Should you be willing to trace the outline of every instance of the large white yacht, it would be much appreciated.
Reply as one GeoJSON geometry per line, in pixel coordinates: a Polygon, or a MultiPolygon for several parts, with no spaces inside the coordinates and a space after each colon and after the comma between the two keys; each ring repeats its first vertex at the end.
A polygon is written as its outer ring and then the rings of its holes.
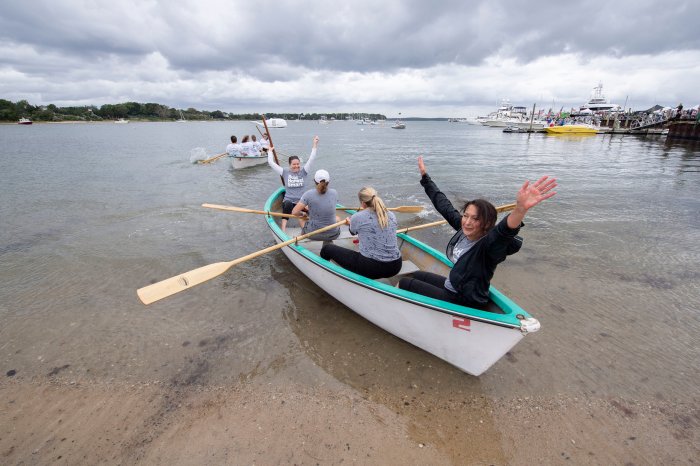
{"type": "Polygon", "coordinates": [[[578,113],[583,114],[601,112],[611,112],[622,111],[621,105],[609,103],[603,92],[603,86],[600,82],[596,87],[594,87],[590,98],[588,102],[580,107],[578,113]]]}

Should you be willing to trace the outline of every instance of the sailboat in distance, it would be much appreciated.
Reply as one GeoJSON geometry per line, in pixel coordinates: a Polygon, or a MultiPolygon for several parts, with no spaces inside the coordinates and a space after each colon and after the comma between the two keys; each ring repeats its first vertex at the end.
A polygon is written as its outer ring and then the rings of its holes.
{"type": "Polygon", "coordinates": [[[406,127],[406,125],[400,120],[401,112],[399,112],[399,117],[391,127],[391,128],[396,129],[405,129],[406,127]]]}

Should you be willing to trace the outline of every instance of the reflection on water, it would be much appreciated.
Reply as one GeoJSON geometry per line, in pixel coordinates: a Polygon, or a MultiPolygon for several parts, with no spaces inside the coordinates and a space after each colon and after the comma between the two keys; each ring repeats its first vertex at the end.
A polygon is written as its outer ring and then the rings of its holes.
{"type": "MultiPolygon", "coordinates": [[[[413,121],[404,132],[337,122],[331,125],[295,123],[273,133],[273,141],[286,154],[308,155],[314,133],[322,139],[315,167],[327,169],[343,203],[354,204],[360,186],[373,185],[389,205],[421,204],[427,207],[421,215],[398,215],[402,227],[438,219],[418,183],[415,156],[423,154],[432,177],[450,198],[460,201],[483,195],[498,204],[510,203],[523,180],[548,173],[559,177],[559,194],[527,215],[523,250],[499,266],[493,283],[541,321],[543,329],[525,340],[480,378],[471,377],[361,319],[300,275],[281,254],[273,253],[235,267],[223,276],[146,308],[135,297],[136,288],[210,263],[233,259],[273,244],[261,217],[200,208],[206,202],[259,209],[280,180],[266,165],[233,172],[225,159],[208,166],[189,163],[192,150],[212,156],[222,151],[230,137],[256,131],[249,123],[237,123],[94,125],[33,125],[31,137],[10,125],[0,126],[3,154],[0,248],[0,361],[20,379],[58,377],[100,381],[121,380],[210,385],[283,374],[295,380],[320,380],[324,373],[391,407],[428,405],[473,397],[514,397],[525,393],[615,395],[655,399],[686,400],[697,394],[698,373],[700,226],[700,165],[697,145],[654,138],[603,135],[573,139],[534,134],[505,134],[495,129],[413,121]]],[[[441,251],[452,233],[448,227],[416,232],[417,237],[441,251]]],[[[418,425],[425,411],[413,412],[418,425]]]]}

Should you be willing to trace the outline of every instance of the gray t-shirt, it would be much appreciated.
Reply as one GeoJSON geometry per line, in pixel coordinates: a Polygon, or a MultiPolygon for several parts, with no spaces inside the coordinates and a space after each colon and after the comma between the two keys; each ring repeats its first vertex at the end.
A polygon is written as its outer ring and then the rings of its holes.
{"type": "MultiPolygon", "coordinates": [[[[319,194],[316,189],[306,191],[301,197],[299,202],[307,206],[309,211],[309,221],[304,225],[303,232],[307,233],[327,226],[336,223],[336,213],[337,193],[336,189],[328,188],[326,194],[319,194]]],[[[321,235],[325,239],[331,239],[338,236],[340,230],[339,227],[314,236],[312,239],[321,239],[321,235]]]]}
{"type": "Polygon", "coordinates": [[[294,173],[288,168],[284,168],[282,176],[285,184],[285,193],[284,200],[297,203],[304,193],[305,191],[305,182],[308,175],[307,171],[302,167],[298,172],[294,173]]]}
{"type": "MultiPolygon", "coordinates": [[[[471,240],[463,235],[457,242],[453,247],[452,256],[448,258],[455,264],[459,258],[476,244],[480,240],[471,240]]],[[[456,293],[457,292],[452,285],[450,281],[448,276],[445,281],[444,285],[446,289],[456,293]]]]}
{"type": "Polygon", "coordinates": [[[294,173],[288,168],[283,168],[274,162],[274,155],[272,151],[268,151],[268,163],[272,169],[282,177],[285,185],[285,196],[283,200],[297,203],[305,191],[305,182],[308,174],[311,169],[311,165],[317,154],[317,149],[312,148],[308,161],[303,166],[298,173],[294,173]]]}
{"type": "Polygon", "coordinates": [[[387,212],[388,216],[388,226],[382,230],[376,212],[370,209],[366,209],[352,215],[350,222],[350,232],[358,235],[360,253],[364,256],[378,261],[387,262],[393,261],[399,259],[401,255],[398,248],[396,235],[397,223],[395,215],[391,211],[387,212]]]}

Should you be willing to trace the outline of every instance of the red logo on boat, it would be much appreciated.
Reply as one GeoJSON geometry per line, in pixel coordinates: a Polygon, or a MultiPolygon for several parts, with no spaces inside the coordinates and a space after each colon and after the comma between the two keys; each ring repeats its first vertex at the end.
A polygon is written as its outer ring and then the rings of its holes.
{"type": "Polygon", "coordinates": [[[454,318],[452,323],[453,327],[456,328],[463,330],[470,331],[472,330],[470,328],[471,322],[470,320],[466,318],[460,319],[454,318]]]}

